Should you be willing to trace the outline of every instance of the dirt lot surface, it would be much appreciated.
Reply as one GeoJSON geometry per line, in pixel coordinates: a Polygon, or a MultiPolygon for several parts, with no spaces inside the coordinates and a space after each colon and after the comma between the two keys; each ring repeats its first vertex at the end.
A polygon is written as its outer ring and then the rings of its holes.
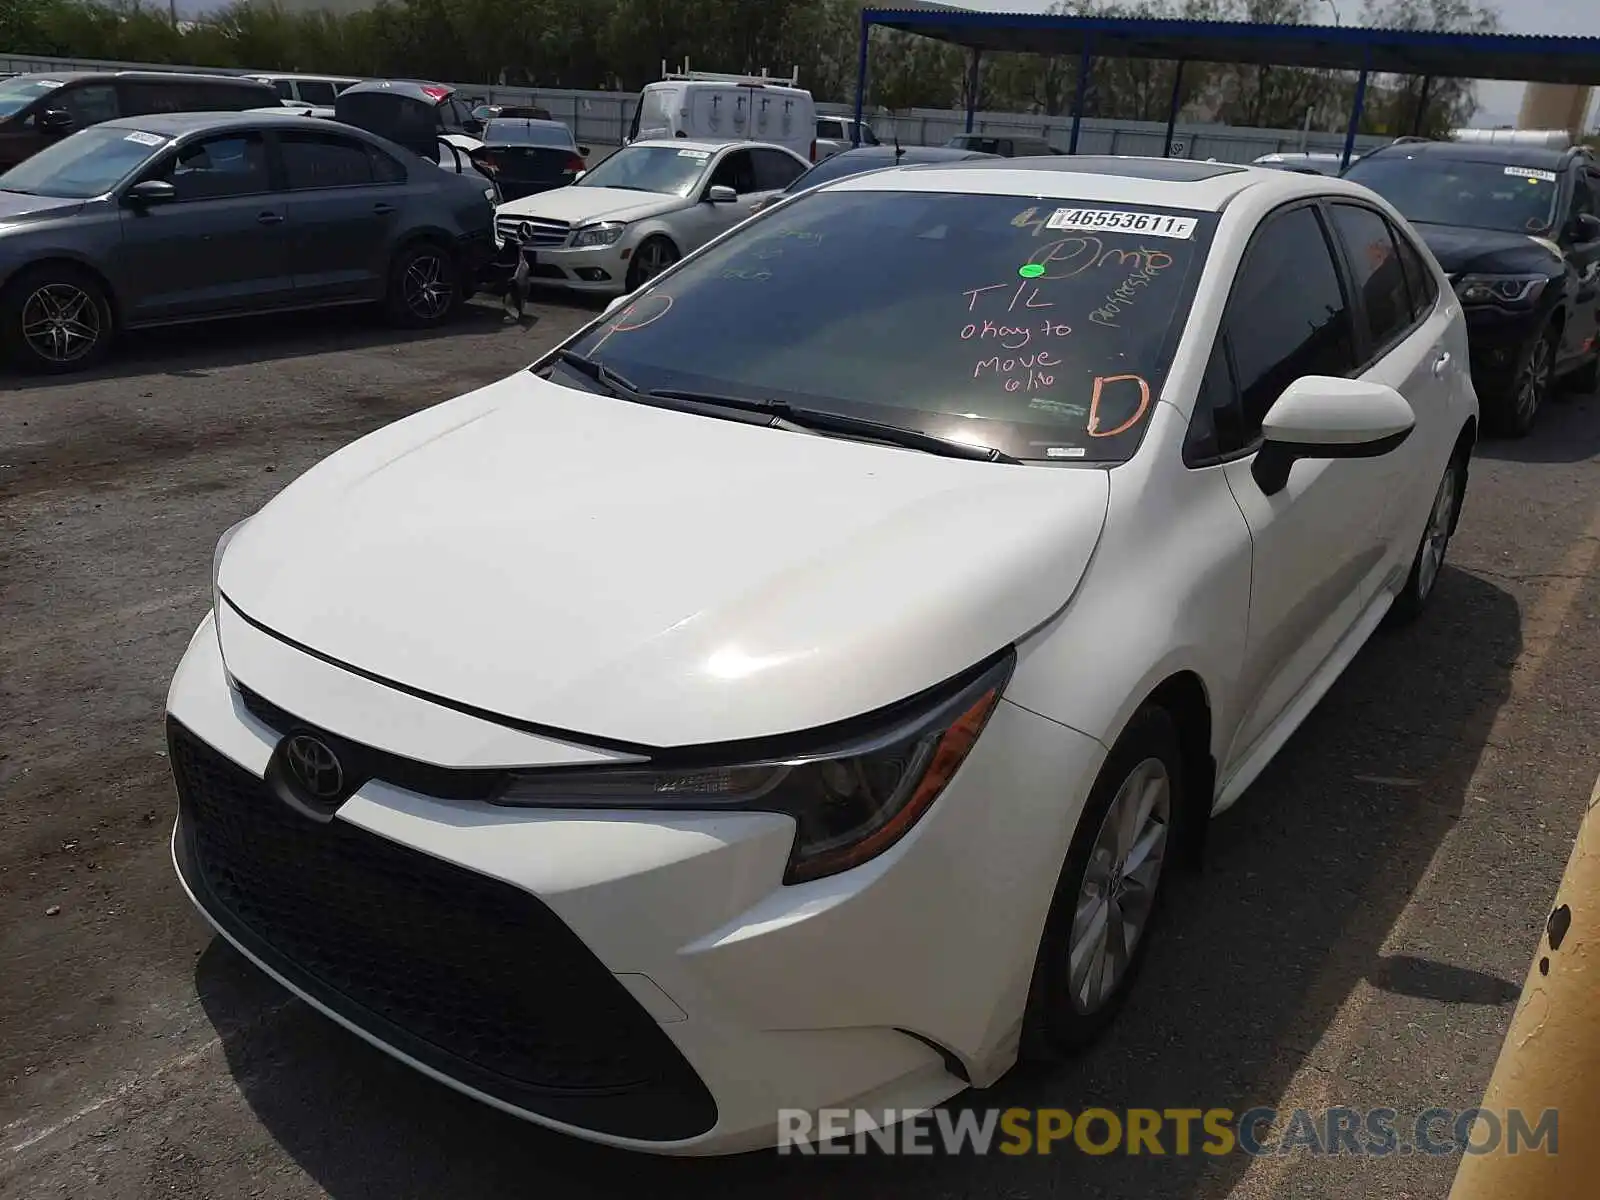
{"type": "MultiPolygon", "coordinates": [[[[160,723],[165,686],[206,604],[215,538],[329,451],[385,422],[516,370],[590,313],[542,304],[532,328],[505,327],[484,307],[441,336],[398,338],[357,314],[177,331],[139,338],[97,376],[49,382],[0,375],[0,1195],[23,1198],[437,1198],[703,1196],[1038,1200],[1048,1197],[1438,1197],[1455,1169],[1450,1158],[1085,1156],[796,1160],[765,1153],[718,1161],[670,1161],[606,1151],[520,1124],[411,1073],[291,998],[209,935],[175,884],[167,848],[173,805],[160,723]]],[[[1084,1060],[1046,1077],[1013,1078],[958,1105],[1101,1107],[1472,1107],[1484,1086],[1600,760],[1600,403],[1590,397],[1550,408],[1531,440],[1480,446],[1460,533],[1428,619],[1407,633],[1379,635],[1242,803],[1215,824],[1207,873],[1191,883],[1115,1033],[1084,1060]]]]}

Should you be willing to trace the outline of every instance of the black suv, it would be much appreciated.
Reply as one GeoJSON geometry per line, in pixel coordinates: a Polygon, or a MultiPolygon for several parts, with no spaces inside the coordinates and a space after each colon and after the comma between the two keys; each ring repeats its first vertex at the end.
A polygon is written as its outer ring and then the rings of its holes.
{"type": "Polygon", "coordinates": [[[1369,153],[1346,171],[1344,177],[1374,190],[1398,208],[1415,227],[1450,278],[1468,319],[1473,378],[1487,427],[1503,435],[1522,436],[1532,428],[1540,404],[1558,386],[1593,392],[1600,382],[1600,167],[1586,147],[1563,150],[1513,144],[1404,142],[1369,153]]]}

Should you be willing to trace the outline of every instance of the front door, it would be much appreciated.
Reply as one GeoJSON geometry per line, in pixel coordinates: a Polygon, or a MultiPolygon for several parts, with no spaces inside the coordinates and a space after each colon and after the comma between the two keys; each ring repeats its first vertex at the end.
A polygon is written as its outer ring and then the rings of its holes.
{"type": "Polygon", "coordinates": [[[1381,560],[1387,466],[1381,459],[1295,462],[1285,488],[1267,496],[1250,473],[1266,413],[1291,382],[1308,375],[1349,377],[1359,373],[1356,334],[1349,303],[1316,205],[1305,203],[1274,212],[1256,232],[1230,295],[1222,330],[1234,403],[1219,410],[1218,448],[1234,456],[1224,469],[1236,501],[1250,529],[1253,546],[1249,631],[1240,676],[1241,708],[1225,770],[1237,764],[1282,715],[1357,622],[1364,606],[1365,584],[1381,560]]]}
{"type": "Polygon", "coordinates": [[[1600,237],[1596,237],[1592,226],[1586,228],[1577,221],[1580,213],[1600,219],[1600,177],[1593,169],[1578,169],[1574,184],[1571,226],[1563,238],[1564,248],[1578,276],[1575,308],[1564,331],[1560,365],[1564,368],[1573,365],[1595,349],[1596,340],[1600,335],[1600,237]]]}
{"type": "Polygon", "coordinates": [[[225,134],[185,144],[156,163],[141,179],[162,179],[172,184],[177,196],[170,202],[122,209],[122,241],[114,272],[129,324],[252,311],[290,303],[292,292],[286,224],[287,208],[284,192],[273,189],[265,140],[254,132],[225,134]]]}
{"type": "Polygon", "coordinates": [[[295,130],[276,134],[287,188],[287,233],[290,271],[293,277],[296,304],[374,298],[383,294],[390,252],[408,188],[404,169],[386,155],[361,140],[332,133],[295,130]]]}

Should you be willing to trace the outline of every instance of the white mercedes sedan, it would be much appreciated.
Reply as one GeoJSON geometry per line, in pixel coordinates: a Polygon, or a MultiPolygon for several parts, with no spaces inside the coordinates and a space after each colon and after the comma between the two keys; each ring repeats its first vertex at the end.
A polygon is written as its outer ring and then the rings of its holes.
{"type": "Polygon", "coordinates": [[[997,1081],[1018,1059],[1069,1056],[1107,1028],[1155,940],[1173,872],[1194,863],[1205,821],[1237,800],[1380,624],[1415,618],[1433,596],[1464,494],[1478,422],[1462,314],[1451,288],[1403,218],[1368,190],[1334,178],[1196,162],[1066,156],[1050,160],[930,164],[857,175],[796,195],[682,261],[521,373],[392,424],[334,453],[220,540],[212,612],[196,632],[169,690],[169,742],[179,801],[172,851],[187,894],[222,935],[281,984],[363,1038],[446,1084],[541,1125],[636,1151],[706,1155],[774,1144],[783,1110],[916,1110],[997,1081]]]}
{"type": "Polygon", "coordinates": [[[506,202],[497,209],[496,238],[516,240],[533,259],[532,275],[537,281],[600,295],[621,295],[635,290],[687,254],[746,219],[813,165],[784,146],[764,143],[669,139],[637,142],[614,152],[597,166],[581,174],[575,183],[506,202]]]}

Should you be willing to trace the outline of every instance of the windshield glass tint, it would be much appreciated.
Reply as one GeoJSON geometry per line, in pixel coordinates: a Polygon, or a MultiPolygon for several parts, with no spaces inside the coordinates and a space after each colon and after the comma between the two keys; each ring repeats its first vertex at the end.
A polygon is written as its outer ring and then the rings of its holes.
{"type": "Polygon", "coordinates": [[[493,120],[487,124],[483,137],[486,144],[495,145],[529,146],[569,148],[573,145],[572,136],[565,126],[543,124],[514,120],[493,120]]]}
{"type": "Polygon", "coordinates": [[[1411,221],[1525,233],[1546,232],[1553,219],[1557,190],[1556,175],[1552,171],[1508,166],[1503,163],[1450,160],[1431,155],[1425,158],[1383,157],[1365,159],[1351,165],[1345,177],[1372,189],[1390,201],[1411,221]]]}
{"type": "Polygon", "coordinates": [[[0,190],[69,198],[89,198],[105,194],[156,154],[169,140],[165,136],[127,129],[96,126],[82,131],[51,145],[0,176],[0,190]]]}
{"type": "Polygon", "coordinates": [[[684,196],[690,195],[711,157],[709,151],[670,147],[637,146],[624,148],[612,154],[590,171],[576,186],[619,188],[684,196]]]}
{"type": "Polygon", "coordinates": [[[59,87],[59,82],[33,79],[15,79],[7,81],[0,81],[0,118],[13,115],[29,105],[41,96],[45,95],[59,87]]]}
{"type": "Polygon", "coordinates": [[[775,399],[992,447],[1031,460],[1120,462],[1136,450],[1186,312],[1215,217],[1207,214],[988,195],[826,190],[803,195],[685,265],[572,344],[640,387],[775,399]]]}

